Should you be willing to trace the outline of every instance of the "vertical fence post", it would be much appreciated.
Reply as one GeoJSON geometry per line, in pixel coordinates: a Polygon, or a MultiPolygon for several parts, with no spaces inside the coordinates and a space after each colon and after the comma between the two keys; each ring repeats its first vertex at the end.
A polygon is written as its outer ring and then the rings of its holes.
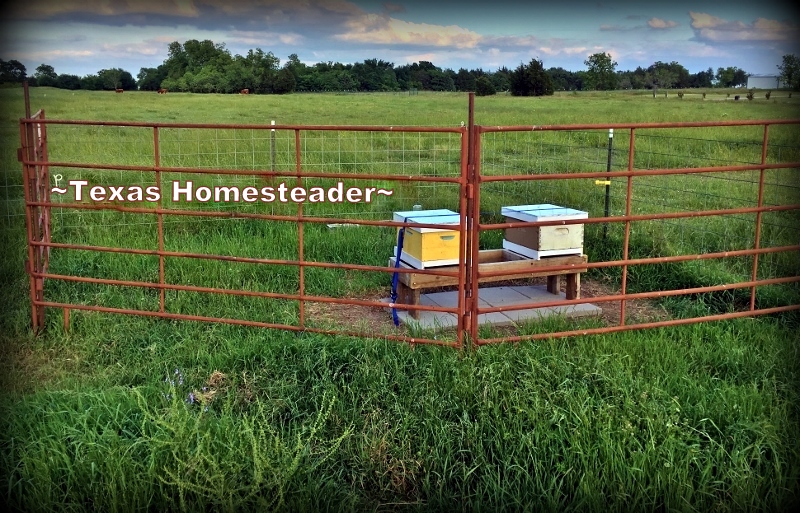
{"type": "MultiPolygon", "coordinates": [[[[754,244],[754,249],[760,249],[761,228],[763,212],[759,210],[756,214],[755,239],[754,244]]],[[[759,177],[759,184],[757,200],[757,205],[759,209],[763,207],[763,199],[765,175],[765,168],[761,167],[759,177]]],[[[761,164],[763,167],[766,163],[769,128],[769,125],[765,123],[762,142],[761,164]]],[[[758,278],[758,266],[759,254],[753,254],[753,266],[751,278],[755,282],[758,278]]],[[[756,287],[755,285],[751,287],[750,307],[750,311],[755,311],[756,287]]]]}
{"type": "MultiPolygon", "coordinates": [[[[36,285],[36,281],[34,276],[35,268],[35,254],[33,244],[34,237],[33,232],[34,216],[32,202],[33,202],[30,173],[30,164],[25,162],[30,160],[30,124],[21,120],[20,125],[20,149],[18,155],[19,160],[23,162],[22,167],[23,188],[25,207],[27,257],[25,264],[25,269],[29,277],[29,292],[31,304],[31,316],[32,328],[35,334],[39,330],[36,285]]],[[[26,109],[26,120],[30,120],[30,112],[27,80],[23,84],[26,109]]]]}
{"type": "MultiPolygon", "coordinates": [[[[270,144],[271,166],[271,170],[275,172],[276,164],[276,136],[275,129],[273,128],[271,129],[270,144]]],[[[275,120],[271,120],[271,125],[275,126],[275,120]]]]}
{"type": "MultiPolygon", "coordinates": [[[[623,266],[622,271],[621,294],[623,298],[620,302],[620,326],[624,326],[626,322],[626,301],[623,297],[626,295],[627,283],[627,277],[629,253],[629,245],[631,221],[626,219],[625,226],[623,248],[623,266]]],[[[634,152],[635,128],[630,128],[630,134],[628,164],[628,172],[632,173],[634,166],[634,152]]],[[[633,175],[629,174],[627,181],[625,214],[626,218],[630,217],[632,208],[631,207],[632,183],[633,175]]]]}
{"type": "MultiPolygon", "coordinates": [[[[304,224],[302,220],[303,212],[302,202],[298,202],[297,212],[298,220],[298,259],[299,281],[299,327],[305,330],[305,319],[304,298],[305,294],[304,285],[304,232],[303,228],[304,224]]],[[[297,185],[302,186],[301,163],[300,130],[296,128],[295,133],[295,142],[297,185]]]]}
{"type": "MultiPolygon", "coordinates": [[[[609,217],[610,207],[610,177],[606,175],[605,194],[604,217],[609,217]]],[[[609,129],[607,165],[607,172],[611,172],[613,142],[613,128],[609,129]]],[[[603,226],[603,239],[607,239],[608,225],[607,221],[603,226]]]]}
{"type": "Polygon", "coordinates": [[[458,288],[458,318],[456,338],[458,348],[464,347],[466,335],[469,325],[470,314],[467,312],[466,297],[469,292],[467,286],[467,280],[464,270],[464,264],[469,256],[469,247],[467,243],[470,217],[468,211],[471,194],[471,184],[468,161],[469,157],[470,133],[461,122],[462,130],[460,144],[460,177],[459,220],[460,224],[459,235],[459,265],[458,288]]]}
{"type": "MultiPolygon", "coordinates": [[[[159,312],[165,312],[165,260],[164,253],[165,249],[164,238],[163,213],[161,212],[163,205],[163,194],[159,194],[158,205],[157,224],[157,228],[159,263],[159,312]]],[[[154,157],[154,165],[156,186],[160,192],[162,189],[162,183],[160,167],[160,147],[159,130],[158,126],[153,126],[154,157]]]]}
{"type": "Polygon", "coordinates": [[[470,330],[470,345],[478,346],[478,306],[479,286],[478,275],[480,223],[480,167],[479,163],[480,147],[480,133],[474,122],[474,93],[469,93],[469,105],[468,128],[470,136],[470,142],[468,154],[470,187],[471,195],[468,202],[468,211],[470,219],[469,254],[466,263],[466,270],[470,292],[468,301],[466,306],[469,310],[470,330]]]}

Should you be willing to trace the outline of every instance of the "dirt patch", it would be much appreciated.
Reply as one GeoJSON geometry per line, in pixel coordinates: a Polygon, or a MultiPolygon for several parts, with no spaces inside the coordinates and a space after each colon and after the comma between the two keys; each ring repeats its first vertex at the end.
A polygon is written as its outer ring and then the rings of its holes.
{"type": "MultiPolygon", "coordinates": [[[[637,324],[649,322],[656,322],[670,319],[671,317],[664,307],[651,300],[641,300],[627,300],[625,308],[626,312],[626,324],[637,324]]],[[[597,298],[619,294],[621,290],[606,282],[595,280],[581,279],[581,298],[597,298]]],[[[609,327],[620,323],[621,307],[621,301],[604,301],[595,304],[603,310],[601,317],[609,327]]]]}
{"type": "MultiPolygon", "coordinates": [[[[391,314],[386,307],[373,307],[335,303],[307,302],[305,306],[306,325],[314,328],[360,332],[371,335],[384,335],[388,334],[405,335],[407,330],[403,326],[395,327],[392,320],[391,314]]],[[[346,299],[379,302],[390,295],[388,288],[384,291],[377,291],[357,297],[351,296],[346,299]]]]}

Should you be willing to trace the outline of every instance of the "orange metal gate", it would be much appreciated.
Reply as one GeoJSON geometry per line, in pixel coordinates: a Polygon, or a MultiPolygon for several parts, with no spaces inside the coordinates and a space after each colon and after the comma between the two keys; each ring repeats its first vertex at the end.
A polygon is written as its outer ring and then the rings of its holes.
{"type": "MultiPolygon", "coordinates": [[[[798,176],[800,160],[797,146],[770,143],[770,126],[780,131],[778,140],[792,140],[800,120],[785,120],[679,123],[488,127],[474,124],[474,97],[469,95],[469,124],[459,127],[321,126],[97,122],[46,119],[42,110],[20,122],[28,247],[28,262],[33,328],[38,331],[46,326],[45,309],[62,309],[66,328],[73,310],[224,323],[295,331],[384,337],[393,340],[456,346],[610,332],[799,310],[797,253],[800,249],[798,176]],[[420,198],[437,206],[458,206],[460,243],[458,272],[431,268],[413,273],[457,278],[457,303],[451,307],[395,305],[361,296],[362,288],[332,296],[321,283],[388,283],[392,274],[412,271],[377,264],[373,256],[359,263],[318,259],[319,246],[331,245],[326,227],[363,227],[384,243],[405,223],[386,219],[391,210],[420,198]],[[498,241],[498,232],[509,227],[586,224],[591,261],[579,267],[619,275],[614,286],[590,298],[562,299],[504,307],[481,307],[480,279],[496,277],[478,269],[480,246],[498,241]],[[566,324],[556,329],[518,333],[479,332],[481,316],[530,308],[573,307],[589,303],[620,306],[617,320],[603,324],[566,324]],[[727,312],[637,322],[629,317],[627,305],[640,300],[677,297],[700,298],[723,291],[735,294],[727,312]],[[670,273],[686,263],[736,260],[737,266],[718,268],[728,282],[686,287],[631,288],[631,272],[651,266],[670,273]],[[393,306],[404,311],[437,312],[454,316],[453,330],[418,331],[358,329],[359,316],[393,306]],[[363,202],[324,205],[294,198],[294,188],[346,182],[388,188],[398,194],[381,207],[363,202]],[[514,224],[497,217],[498,204],[569,201],[591,212],[589,220],[514,224]],[[729,157],[716,166],[693,158],[694,146],[707,146],[709,155],[719,151],[714,142],[683,135],[669,135],[669,151],[640,149],[641,141],[663,148],[658,134],[720,128],[745,130],[742,140],[723,142],[729,157]],[[225,297],[245,301],[225,315],[190,310],[195,304],[181,297],[225,297]],[[241,191],[266,185],[275,194],[278,179],[291,199],[267,205],[238,198],[241,191]],[[53,197],[51,181],[55,172],[77,176],[87,189],[53,197]],[[251,254],[243,242],[239,253],[220,251],[243,241],[223,235],[231,226],[236,233],[257,235],[266,256],[251,254]],[[611,141],[605,168],[604,134],[611,129],[623,140],[621,169],[612,169],[611,141]],[[206,203],[187,189],[192,180],[211,194],[237,194],[235,202],[206,203]],[[161,193],[129,202],[115,187],[134,183],[161,193]],[[632,233],[638,243],[663,236],[660,248],[645,254],[632,244],[632,233]],[[606,212],[597,209],[595,181],[606,185],[606,212]],[[78,138],[97,154],[71,150],[65,142],[78,138]],[[268,290],[259,287],[257,276],[283,276],[268,290]],[[185,276],[207,276],[234,284],[187,282],[185,276]],[[281,222],[294,226],[291,240],[284,231],[268,232],[281,222]],[[324,317],[331,311],[354,317],[337,323],[324,317]],[[770,287],[781,289],[761,302],[757,291],[770,287]],[[214,251],[203,250],[205,237],[219,239],[214,251]],[[194,233],[193,246],[180,247],[181,235],[194,233]],[[60,147],[48,154],[47,128],[60,147]],[[613,183],[615,211],[608,213],[608,192],[613,183]],[[697,242],[698,231],[707,230],[712,243],[697,242]],[[88,271],[74,254],[91,255],[88,271]],[[266,233],[283,242],[272,245],[262,243],[266,233]],[[749,290],[748,304],[742,304],[737,290],[749,290]],[[753,260],[742,279],[742,259],[753,260]],[[99,287],[103,292],[87,293],[80,287],[99,287]],[[249,318],[234,313],[254,311],[259,314],[249,318]],[[753,130],[761,131],[760,141],[753,142],[753,130]],[[91,185],[104,184],[95,196],[91,185]],[[122,289],[139,291],[127,298],[122,289]],[[124,275],[102,276],[117,269],[124,275]],[[95,301],[75,299],[73,292],[95,301]],[[737,237],[726,243],[730,229],[737,237]]],[[[374,248],[380,245],[367,235],[348,238],[374,248]]],[[[555,272],[577,267],[573,264],[543,268],[555,272]]],[[[345,248],[358,259],[358,248],[345,248]]]]}

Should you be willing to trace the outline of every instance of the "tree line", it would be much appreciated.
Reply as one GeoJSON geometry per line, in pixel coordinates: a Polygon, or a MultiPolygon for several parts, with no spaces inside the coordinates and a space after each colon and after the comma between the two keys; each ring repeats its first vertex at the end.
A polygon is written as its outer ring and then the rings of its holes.
{"type": "MultiPolygon", "coordinates": [[[[233,55],[224,45],[208,40],[189,40],[182,44],[176,41],[169,44],[167,58],[157,67],[141,68],[135,79],[129,72],[120,68],[105,69],[83,77],[70,74],[57,74],[52,66],[43,63],[37,67],[33,76],[28,78],[25,67],[17,60],[0,61],[0,82],[21,82],[27,78],[31,86],[48,86],[66,89],[107,90],[119,89],[155,91],[162,88],[172,91],[200,93],[234,93],[246,88],[257,94],[283,94],[295,92],[342,91],[474,91],[479,95],[490,95],[502,90],[521,96],[551,95],[556,91],[635,89],[676,89],[745,86],[749,74],[738,67],[722,67],[691,73],[682,65],[675,61],[668,63],[658,61],[646,68],[639,67],[631,71],[620,71],[608,53],[596,53],[585,59],[586,70],[570,71],[560,67],[545,69],[542,60],[534,59],[512,70],[505,67],[493,71],[441,68],[426,60],[400,66],[378,59],[369,59],[353,64],[322,62],[311,65],[304,64],[295,53],[283,63],[271,52],[257,48],[244,55],[233,55]]],[[[800,63],[795,55],[785,55],[779,69],[783,83],[792,88],[800,87],[800,63]]]]}

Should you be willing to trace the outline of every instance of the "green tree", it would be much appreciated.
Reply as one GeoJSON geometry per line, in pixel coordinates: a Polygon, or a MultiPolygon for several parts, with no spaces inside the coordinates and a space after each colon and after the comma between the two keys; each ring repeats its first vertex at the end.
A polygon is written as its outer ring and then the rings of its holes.
{"type": "Polygon", "coordinates": [[[746,85],[748,74],[743,70],[736,67],[729,67],[723,68],[719,67],[716,76],[718,87],[734,87],[746,85]]]}
{"type": "Polygon", "coordinates": [[[460,68],[456,76],[455,82],[455,86],[458,91],[475,91],[477,86],[476,83],[476,78],[473,73],[463,68],[460,68]]]}
{"type": "Polygon", "coordinates": [[[550,77],[545,71],[541,60],[532,59],[528,65],[521,64],[511,73],[510,88],[512,95],[517,96],[537,96],[550,95],[554,94],[554,89],[550,77]]]}
{"type": "Polygon", "coordinates": [[[76,90],[81,88],[81,80],[79,76],[70,74],[60,74],[56,82],[56,87],[63,89],[72,90],[76,90]]]}
{"type": "Polygon", "coordinates": [[[506,92],[510,90],[511,84],[511,76],[512,72],[506,67],[504,66],[499,68],[495,73],[491,74],[490,78],[497,91],[502,91],[506,92]]]}
{"type": "Polygon", "coordinates": [[[308,67],[304,63],[300,61],[299,56],[295,53],[288,55],[288,59],[284,66],[287,70],[288,68],[293,75],[296,81],[297,81],[304,75],[308,73],[308,67]]]}
{"type": "Polygon", "coordinates": [[[668,89],[673,87],[676,83],[678,79],[677,75],[670,65],[661,61],[657,61],[647,69],[647,84],[653,89],[668,89]]]}
{"type": "Polygon", "coordinates": [[[20,83],[24,81],[26,77],[26,69],[23,64],[16,60],[13,59],[8,61],[0,60],[0,82],[16,82],[20,83]]]}
{"type": "Polygon", "coordinates": [[[137,75],[137,85],[140,90],[149,91],[156,91],[161,88],[161,83],[167,76],[165,67],[162,65],[157,68],[141,68],[139,73],[137,75]]]}
{"type": "Polygon", "coordinates": [[[184,75],[188,66],[188,57],[182,46],[179,42],[175,41],[168,45],[168,56],[163,65],[166,71],[167,78],[178,79],[184,75]]]}
{"type": "Polygon", "coordinates": [[[496,91],[495,87],[490,78],[484,75],[477,78],[476,81],[476,94],[479,96],[484,96],[495,95],[496,91]]]}
{"type": "Polygon", "coordinates": [[[455,84],[453,78],[447,73],[439,70],[431,72],[431,90],[436,91],[455,91],[455,84]]]}
{"type": "Polygon", "coordinates": [[[279,68],[280,60],[271,52],[264,52],[260,47],[253,50],[249,50],[247,55],[244,59],[245,74],[244,79],[249,85],[244,85],[240,88],[250,88],[251,92],[260,93],[269,93],[273,92],[273,83],[279,68]]]}
{"type": "Polygon", "coordinates": [[[273,87],[273,92],[277,94],[285,94],[293,92],[296,86],[296,82],[293,72],[287,67],[283,67],[276,75],[273,87]]]}
{"type": "Polygon", "coordinates": [[[777,66],[780,72],[780,79],[784,86],[794,89],[800,89],[800,59],[793,54],[789,54],[782,57],[782,64],[777,66]]]}
{"type": "Polygon", "coordinates": [[[603,52],[592,54],[584,63],[587,67],[587,76],[589,83],[589,88],[595,90],[612,90],[616,88],[617,77],[615,71],[618,62],[613,61],[611,55],[603,52]]]}
{"type": "Polygon", "coordinates": [[[111,90],[119,88],[126,90],[136,90],[136,82],[130,73],[120,68],[113,68],[100,70],[97,75],[104,82],[104,89],[111,90]]]}
{"type": "Polygon", "coordinates": [[[48,65],[43,63],[37,67],[34,76],[36,80],[38,86],[55,86],[58,76],[53,67],[54,66],[48,65]]]}
{"type": "Polygon", "coordinates": [[[104,82],[98,75],[94,74],[90,74],[85,76],[81,78],[80,83],[80,88],[84,90],[103,90],[104,86],[104,82]]]}

